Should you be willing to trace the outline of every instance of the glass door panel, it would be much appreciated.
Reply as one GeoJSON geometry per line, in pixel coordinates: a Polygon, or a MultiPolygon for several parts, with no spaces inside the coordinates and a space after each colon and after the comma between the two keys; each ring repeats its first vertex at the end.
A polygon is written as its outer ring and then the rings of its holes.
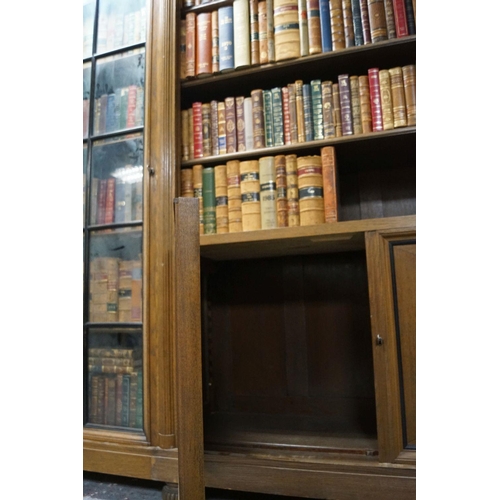
{"type": "Polygon", "coordinates": [[[83,0],[83,57],[84,59],[92,55],[92,48],[94,25],[95,12],[96,4],[95,0],[83,0]]]}

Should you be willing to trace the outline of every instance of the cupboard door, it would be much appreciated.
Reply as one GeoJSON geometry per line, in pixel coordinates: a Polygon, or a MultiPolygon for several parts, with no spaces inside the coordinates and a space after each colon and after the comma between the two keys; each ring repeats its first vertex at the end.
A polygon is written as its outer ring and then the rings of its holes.
{"type": "Polygon", "coordinates": [[[414,464],[416,459],[416,233],[414,229],[403,232],[370,232],[366,234],[366,244],[372,329],[373,351],[377,408],[377,420],[380,461],[414,464]]]}

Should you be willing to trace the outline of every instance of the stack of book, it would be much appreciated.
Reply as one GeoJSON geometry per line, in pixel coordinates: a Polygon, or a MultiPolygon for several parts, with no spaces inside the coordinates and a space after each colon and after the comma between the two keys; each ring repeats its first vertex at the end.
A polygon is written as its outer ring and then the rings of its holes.
{"type": "Polygon", "coordinates": [[[386,69],[370,68],[366,75],[338,75],[336,82],[316,79],[308,83],[298,80],[285,86],[265,90],[253,89],[250,96],[227,97],[223,101],[197,102],[190,108],[181,112],[182,135],[182,160],[187,161],[199,158],[275,146],[280,146],[332,138],[380,131],[416,125],[416,64],[386,69]]]}
{"type": "Polygon", "coordinates": [[[140,350],[121,348],[106,348],[90,348],[88,360],[90,393],[89,398],[89,423],[126,427],[143,428],[143,384],[142,355],[140,350]]]}
{"type": "Polygon", "coordinates": [[[214,167],[195,166],[181,170],[181,196],[199,198],[200,210],[200,234],[214,234],[286,227],[306,226],[338,221],[337,161],[334,146],[324,146],[319,155],[298,156],[294,154],[261,157],[257,160],[240,161],[235,159],[214,167]]]}
{"type": "MultiPolygon", "coordinates": [[[[181,79],[207,76],[215,73],[323,53],[405,37],[416,33],[415,13],[416,9],[415,0],[234,0],[232,5],[220,7],[210,12],[188,12],[181,21],[180,38],[180,52],[181,58],[180,73],[181,79]]],[[[183,4],[187,8],[206,3],[200,0],[188,0],[183,4]]]]}

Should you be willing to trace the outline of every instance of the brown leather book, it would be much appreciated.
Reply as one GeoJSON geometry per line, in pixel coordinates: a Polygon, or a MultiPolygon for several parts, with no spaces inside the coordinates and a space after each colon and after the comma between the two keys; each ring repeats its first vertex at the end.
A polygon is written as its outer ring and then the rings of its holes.
{"type": "Polygon", "coordinates": [[[408,65],[402,67],[403,77],[403,81],[405,93],[406,107],[407,121],[407,125],[410,126],[416,125],[416,65],[408,65]]]}
{"type": "Polygon", "coordinates": [[[218,101],[217,106],[217,118],[218,136],[219,150],[219,154],[227,154],[226,139],[226,132],[225,103],[222,101],[218,101]]]}
{"type": "Polygon", "coordinates": [[[353,134],[362,134],[361,111],[360,101],[359,86],[359,77],[355,75],[349,77],[350,81],[351,98],[352,118],[353,134]]]}
{"type": "Polygon", "coordinates": [[[187,78],[187,70],[186,63],[187,65],[186,54],[186,19],[182,19],[180,22],[180,80],[187,78]]]}
{"type": "Polygon", "coordinates": [[[193,180],[193,173],[192,168],[185,168],[181,170],[181,197],[194,197],[193,180]]]}
{"type": "Polygon", "coordinates": [[[310,155],[297,158],[297,170],[299,194],[300,226],[304,226],[320,224],[325,222],[323,184],[322,165],[321,156],[317,155],[310,155]]]}
{"type": "Polygon", "coordinates": [[[188,109],[188,118],[189,140],[189,160],[194,159],[194,128],[193,113],[193,109],[192,107],[188,109]]]}
{"type": "Polygon", "coordinates": [[[275,48],[275,60],[279,61],[297,58],[300,57],[300,38],[299,29],[298,6],[298,0],[274,0],[274,26],[275,48]]]}
{"type": "Polygon", "coordinates": [[[362,133],[367,133],[372,132],[372,122],[371,109],[370,94],[368,76],[366,75],[359,75],[359,83],[360,105],[361,115],[362,133]]]}
{"type": "Polygon", "coordinates": [[[277,217],[278,227],[288,227],[288,210],[287,187],[286,159],[285,155],[277,155],[275,158],[276,180],[277,200],[277,217]]]}
{"type": "Polygon", "coordinates": [[[240,180],[239,160],[231,160],[226,163],[227,181],[228,205],[228,218],[229,232],[241,232],[242,230],[241,195],[240,180]]]}
{"type": "Polygon", "coordinates": [[[295,227],[300,226],[300,215],[298,195],[297,159],[296,154],[291,154],[285,156],[286,164],[287,201],[288,219],[288,227],[295,227]]]}
{"type": "Polygon", "coordinates": [[[227,173],[227,168],[225,164],[214,167],[215,189],[215,195],[216,205],[215,209],[216,213],[216,228],[217,234],[229,232],[228,198],[227,173]]]}
{"type": "Polygon", "coordinates": [[[289,97],[289,93],[288,86],[286,86],[281,88],[282,103],[283,125],[284,141],[285,145],[291,144],[290,125],[290,120],[289,97]]]}
{"type": "Polygon", "coordinates": [[[210,103],[210,121],[211,129],[212,151],[212,155],[216,156],[220,154],[219,151],[218,125],[218,101],[213,99],[210,103]]]}
{"type": "Polygon", "coordinates": [[[354,31],[352,12],[352,4],[351,0],[342,0],[342,8],[344,25],[345,41],[345,46],[346,48],[355,46],[354,31]]]}
{"type": "Polygon", "coordinates": [[[309,54],[314,54],[321,53],[322,51],[321,29],[319,13],[319,0],[306,0],[307,23],[308,27],[309,54]]]}
{"type": "Polygon", "coordinates": [[[374,43],[386,40],[388,39],[386,16],[384,5],[384,0],[368,0],[368,6],[369,22],[371,37],[374,43]]]}
{"type": "Polygon", "coordinates": [[[298,79],[295,83],[296,114],[297,126],[297,131],[298,143],[302,143],[305,142],[305,119],[304,115],[303,94],[303,81],[298,79]]]}
{"type": "Polygon", "coordinates": [[[212,73],[218,73],[220,68],[219,63],[219,31],[218,14],[218,10],[214,10],[211,14],[211,28],[212,32],[211,36],[212,58],[212,73]]]}
{"type": "Polygon", "coordinates": [[[340,94],[338,82],[332,85],[332,90],[333,112],[333,122],[335,130],[335,137],[342,137],[342,117],[340,101],[340,94]]]}
{"type": "Polygon", "coordinates": [[[345,36],[343,15],[342,6],[342,0],[330,0],[330,17],[332,36],[332,49],[333,51],[345,48],[345,36]]]}
{"type": "Polygon", "coordinates": [[[202,115],[202,102],[196,102],[192,104],[193,114],[193,131],[194,153],[194,158],[203,158],[203,138],[202,115]]]}
{"type": "Polygon", "coordinates": [[[236,120],[237,149],[237,151],[246,151],[245,134],[244,106],[244,96],[239,96],[235,98],[236,120]]]}
{"type": "Polygon", "coordinates": [[[327,139],[335,137],[335,129],[333,115],[333,104],[332,85],[332,81],[322,81],[321,85],[322,93],[323,118],[324,130],[324,135],[325,139],[327,139]]]}
{"type": "Polygon", "coordinates": [[[243,231],[251,231],[261,229],[261,214],[260,193],[259,160],[240,161],[240,178],[241,200],[242,227],[243,231]]]}
{"type": "Polygon", "coordinates": [[[192,12],[186,14],[186,77],[192,77],[196,76],[196,14],[192,12]]]}
{"type": "Polygon", "coordinates": [[[235,97],[228,97],[224,99],[225,107],[225,120],[226,142],[226,151],[228,154],[237,152],[237,143],[236,122],[235,97]]]}
{"type": "Polygon", "coordinates": [[[212,132],[211,121],[211,103],[202,103],[202,141],[203,155],[204,157],[212,155],[212,137],[211,130],[212,132]]]}
{"type": "Polygon", "coordinates": [[[326,146],[321,149],[322,170],[323,178],[324,204],[325,222],[338,222],[338,204],[337,181],[337,164],[335,148],[332,146],[326,146]]]}
{"type": "Polygon", "coordinates": [[[390,77],[392,98],[394,121],[394,128],[398,128],[407,126],[406,103],[402,68],[400,67],[389,68],[389,73],[390,77]]]}
{"type": "Polygon", "coordinates": [[[187,161],[190,159],[189,154],[189,114],[188,110],[181,110],[181,131],[182,161],[187,161]]]}
{"type": "Polygon", "coordinates": [[[380,70],[379,73],[380,90],[381,100],[382,116],[383,126],[383,130],[390,130],[394,129],[393,105],[392,100],[392,95],[390,77],[388,70],[380,70]]]}
{"type": "Polygon", "coordinates": [[[364,45],[372,43],[372,36],[370,23],[369,12],[368,6],[369,0],[359,0],[360,6],[361,20],[364,45]]]}
{"type": "Polygon", "coordinates": [[[263,93],[262,89],[255,89],[251,91],[252,102],[253,120],[253,131],[254,149],[259,149],[265,147],[265,131],[264,120],[263,97],[263,93]]]}
{"type": "Polygon", "coordinates": [[[259,37],[260,64],[264,64],[269,62],[268,50],[267,27],[267,4],[265,0],[258,2],[258,15],[259,37]]]}
{"type": "Polygon", "coordinates": [[[372,118],[372,131],[383,131],[383,123],[381,105],[380,85],[379,78],[379,68],[371,68],[368,70],[368,74],[370,93],[371,110],[372,118]]]}
{"type": "Polygon", "coordinates": [[[287,85],[288,91],[289,106],[290,124],[290,138],[291,144],[298,144],[298,129],[297,120],[296,97],[295,85],[296,84],[292,83],[287,85]]]}
{"type": "Polygon", "coordinates": [[[203,167],[200,163],[199,165],[193,165],[193,187],[194,197],[197,197],[199,200],[199,224],[200,234],[204,234],[204,228],[203,205],[203,190],[202,192],[203,184],[203,167]]]}
{"type": "Polygon", "coordinates": [[[392,0],[384,0],[384,7],[386,19],[387,33],[388,39],[393,39],[397,38],[393,4],[392,0]]]}
{"type": "Polygon", "coordinates": [[[260,64],[260,53],[259,30],[258,0],[249,0],[250,29],[250,37],[251,59],[251,65],[256,65],[260,64]]]}
{"type": "Polygon", "coordinates": [[[212,42],[211,44],[212,36],[211,13],[201,13],[197,15],[196,22],[196,76],[205,76],[212,73],[212,42]]]}

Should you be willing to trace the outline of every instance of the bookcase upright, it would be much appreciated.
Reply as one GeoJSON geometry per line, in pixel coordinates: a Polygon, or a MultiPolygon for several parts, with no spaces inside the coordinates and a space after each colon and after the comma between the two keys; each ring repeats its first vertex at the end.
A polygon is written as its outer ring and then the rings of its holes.
{"type": "MultiPolygon", "coordinates": [[[[416,214],[416,125],[183,160],[181,114],[195,102],[223,101],[227,97],[250,96],[253,89],[282,87],[294,81],[334,80],[340,75],[366,75],[371,68],[390,69],[416,63],[416,34],[393,39],[196,77],[181,79],[180,26],[188,13],[200,14],[233,4],[233,0],[219,0],[187,7],[182,0],[133,0],[118,2],[100,0],[88,23],[92,49],[84,50],[84,357],[85,361],[84,470],[165,481],[165,499],[202,500],[208,487],[318,499],[410,500],[416,495],[415,328],[416,214]],[[204,168],[271,155],[319,155],[323,147],[334,146],[338,165],[338,222],[292,227],[199,235],[199,199],[181,197],[181,171],[200,164],[204,168]],[[109,179],[116,195],[127,183],[130,205],[113,204],[99,211],[99,187],[109,191],[109,179]],[[118,19],[140,19],[145,16],[137,38],[118,38],[118,19]],[[144,88],[144,113],[128,111],[128,121],[119,114],[118,98],[141,103],[144,88]],[[96,112],[108,108],[111,94],[116,115],[108,122],[96,112]],[[114,26],[114,43],[106,39],[103,26],[114,26]],[[135,389],[124,392],[124,381],[135,389]]],[[[84,15],[94,3],[84,1],[84,15]]]]}

